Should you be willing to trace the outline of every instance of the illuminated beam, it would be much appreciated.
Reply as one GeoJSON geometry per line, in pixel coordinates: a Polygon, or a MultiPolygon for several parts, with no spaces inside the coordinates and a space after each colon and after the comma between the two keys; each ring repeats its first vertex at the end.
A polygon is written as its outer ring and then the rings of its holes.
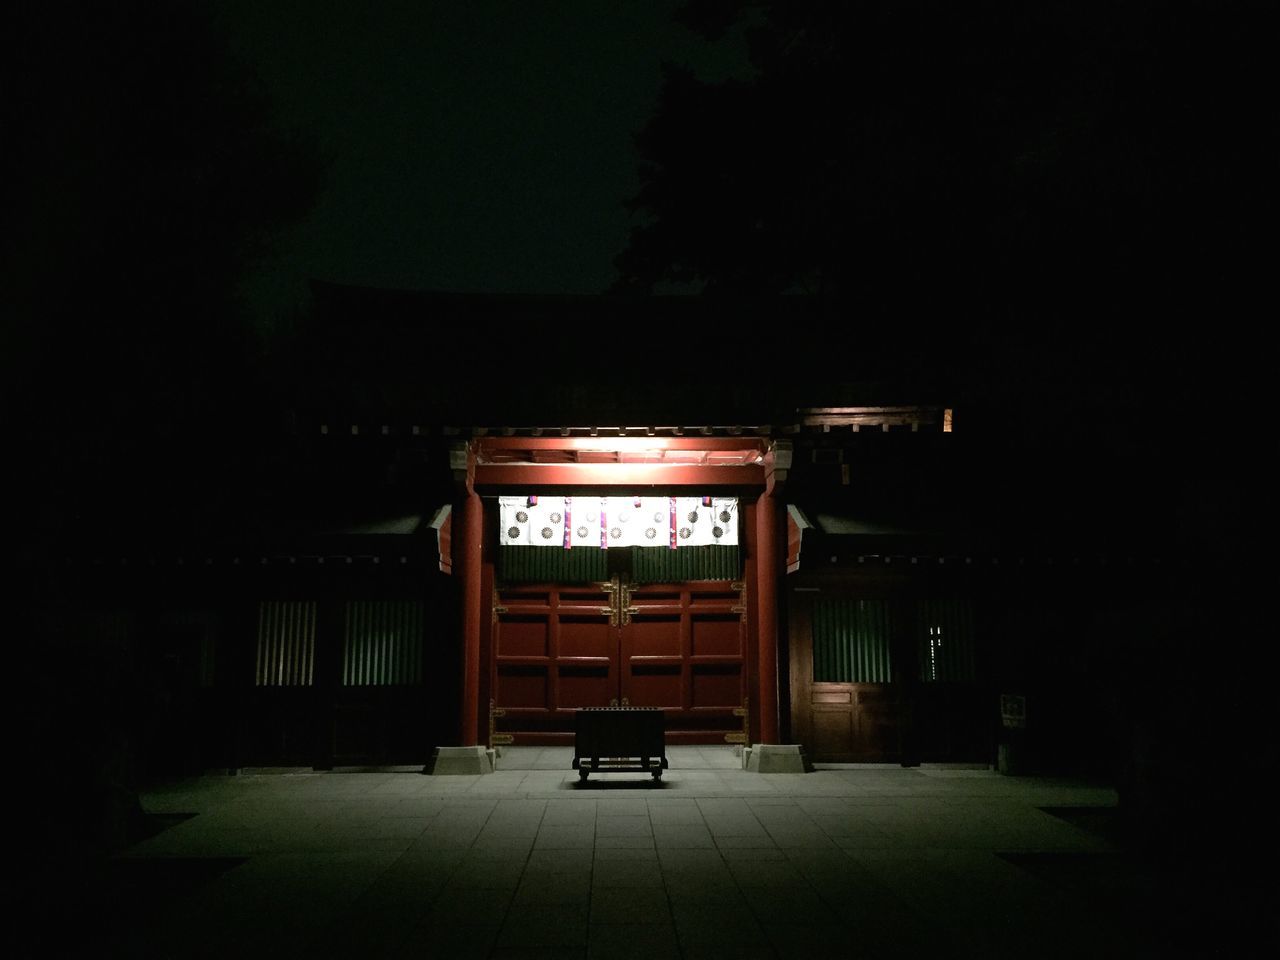
{"type": "Polygon", "coordinates": [[[738,437],[651,437],[647,436],[627,437],[544,437],[484,437],[473,441],[476,456],[483,462],[486,452],[503,452],[527,450],[546,450],[612,452],[636,454],[652,451],[755,451],[763,454],[768,448],[769,440],[738,437]]]}
{"type": "Polygon", "coordinates": [[[641,463],[607,464],[576,463],[570,464],[490,464],[478,463],[474,466],[476,487],[581,486],[617,486],[636,487],[647,486],[704,488],[718,486],[764,485],[766,478],[764,464],[722,466],[694,464],[657,464],[641,463]]]}

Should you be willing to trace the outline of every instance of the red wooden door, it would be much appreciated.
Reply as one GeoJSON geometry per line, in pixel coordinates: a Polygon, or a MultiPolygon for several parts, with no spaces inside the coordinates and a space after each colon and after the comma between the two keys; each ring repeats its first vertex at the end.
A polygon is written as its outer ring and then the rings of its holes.
{"type": "Polygon", "coordinates": [[[513,734],[517,743],[564,742],[572,738],[575,708],[616,704],[663,707],[669,742],[725,742],[724,734],[740,732],[748,671],[743,584],[714,581],[665,585],[632,586],[616,578],[610,582],[579,586],[547,585],[504,588],[498,592],[494,608],[492,691],[499,732],[513,734]]]}
{"type": "Polygon", "coordinates": [[[623,586],[621,593],[620,660],[621,697],[636,706],[656,706],[665,709],[668,742],[725,742],[723,734],[742,730],[742,719],[734,712],[745,705],[748,673],[744,592],[742,583],[708,581],[661,585],[623,586]]]}
{"type": "Polygon", "coordinates": [[[571,732],[574,708],[607,705],[618,696],[618,646],[613,582],[577,586],[548,585],[508,587],[497,592],[493,610],[493,646],[491,684],[493,705],[504,714],[498,724],[502,731],[526,734],[571,732]]]}

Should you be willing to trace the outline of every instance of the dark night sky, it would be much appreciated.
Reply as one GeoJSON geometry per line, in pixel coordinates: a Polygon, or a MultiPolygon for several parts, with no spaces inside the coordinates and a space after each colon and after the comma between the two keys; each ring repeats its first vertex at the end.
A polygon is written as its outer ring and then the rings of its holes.
{"type": "Polygon", "coordinates": [[[283,122],[314,132],[330,165],[326,188],[309,216],[283,239],[277,275],[257,281],[278,295],[306,276],[383,287],[501,292],[596,293],[613,280],[613,259],[626,243],[630,215],[623,205],[638,185],[632,139],[655,106],[664,59],[695,64],[707,76],[720,76],[746,63],[730,43],[712,47],[671,19],[672,1],[617,3],[569,0],[517,3],[418,0],[362,5],[333,1],[269,3],[236,0],[221,7],[220,22],[234,48],[261,77],[283,122]]]}
{"type": "MultiPolygon", "coordinates": [[[[663,61],[690,63],[707,79],[750,73],[741,36],[710,45],[672,18],[676,0],[618,3],[566,0],[520,3],[402,0],[366,5],[337,2],[231,0],[215,6],[218,26],[264,86],[281,124],[313,135],[327,164],[324,185],[308,215],[279,238],[277,259],[258,264],[247,285],[265,320],[301,301],[307,278],[389,288],[517,293],[599,293],[609,286],[634,218],[623,205],[639,186],[633,138],[656,108],[663,61]]],[[[1069,394],[1081,383],[1100,380],[1141,390],[1182,391],[1181,366],[1214,391],[1233,384],[1233,376],[1206,365],[1230,366],[1233,347],[1216,337],[1205,343],[1183,324],[1164,325],[1160,307],[1142,311],[1161,290],[1125,289],[1123,314],[1113,317],[1104,287],[1095,305],[1051,324],[1000,328],[1010,355],[974,361],[988,379],[1003,367],[1008,392],[1039,392],[1038,380],[1049,375],[1069,394]]],[[[962,301],[947,305],[954,318],[938,322],[939,333],[972,323],[982,306],[962,301]]],[[[1194,273],[1194,259],[1167,271],[1174,283],[1194,273]]],[[[1235,330],[1235,317],[1220,314],[1209,320],[1218,331],[1235,330]]],[[[1224,172],[1239,167],[1223,144],[1224,172]]],[[[1223,297],[1234,298],[1236,283],[1222,283],[1223,297]]],[[[925,318],[912,314],[893,323],[919,323],[925,318]]]]}

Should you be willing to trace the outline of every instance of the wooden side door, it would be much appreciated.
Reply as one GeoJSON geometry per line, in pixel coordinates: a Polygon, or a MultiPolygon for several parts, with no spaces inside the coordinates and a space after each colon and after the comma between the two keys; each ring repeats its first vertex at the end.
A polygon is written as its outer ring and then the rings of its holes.
{"type": "Polygon", "coordinates": [[[901,686],[896,677],[897,666],[891,665],[893,625],[888,601],[801,588],[792,592],[790,610],[792,716],[794,733],[814,760],[833,762],[893,762],[900,759],[901,712],[900,707],[901,686]]]}

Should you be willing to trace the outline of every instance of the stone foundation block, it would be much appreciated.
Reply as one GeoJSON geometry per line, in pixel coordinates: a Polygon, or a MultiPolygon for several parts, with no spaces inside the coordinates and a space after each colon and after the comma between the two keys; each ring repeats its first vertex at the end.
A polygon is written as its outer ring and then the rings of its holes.
{"type": "Polygon", "coordinates": [[[495,751],[480,745],[474,746],[448,747],[437,747],[431,762],[423,772],[433,775],[475,775],[492,773],[495,769],[496,760],[495,751]]]}
{"type": "Polygon", "coordinates": [[[807,773],[807,766],[800,744],[756,744],[743,749],[743,769],[750,772],[769,773],[807,773]]]}

